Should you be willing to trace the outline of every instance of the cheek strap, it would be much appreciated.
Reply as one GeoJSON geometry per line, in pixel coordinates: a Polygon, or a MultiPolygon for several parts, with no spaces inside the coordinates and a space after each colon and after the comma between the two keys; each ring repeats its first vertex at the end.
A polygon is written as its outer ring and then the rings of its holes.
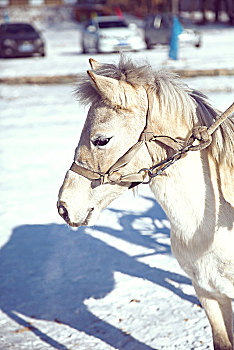
{"type": "MultiPolygon", "coordinates": [[[[131,183],[130,188],[134,187],[141,183],[143,183],[145,178],[148,173],[148,169],[146,168],[141,169],[136,173],[124,174],[126,175],[121,174],[121,169],[127,165],[140,149],[141,149],[142,145],[147,145],[148,142],[157,141],[177,151],[181,149],[182,147],[181,141],[179,141],[170,137],[161,135],[155,136],[152,131],[150,131],[153,106],[154,102],[154,92],[149,89],[146,89],[147,96],[148,100],[148,107],[146,115],[146,124],[140,136],[138,141],[122,156],[110,167],[108,171],[104,173],[91,170],[79,165],[74,161],[70,169],[70,170],[92,181],[92,188],[96,187],[99,185],[108,183],[115,184],[125,185],[131,183]]],[[[147,148],[149,152],[149,148],[147,147],[147,148]]]]}

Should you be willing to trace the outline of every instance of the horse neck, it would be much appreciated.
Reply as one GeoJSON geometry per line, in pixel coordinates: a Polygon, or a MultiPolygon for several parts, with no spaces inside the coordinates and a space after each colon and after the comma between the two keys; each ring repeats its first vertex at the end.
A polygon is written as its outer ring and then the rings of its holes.
{"type": "Polygon", "coordinates": [[[205,201],[205,181],[203,171],[203,166],[200,157],[195,153],[189,154],[183,159],[174,164],[167,170],[152,181],[151,188],[157,200],[165,211],[170,221],[175,223],[183,221],[187,222],[191,220],[191,217],[197,221],[202,220],[203,215],[201,214],[204,210],[203,205],[205,201]],[[194,216],[196,213],[196,219],[194,216]]]}
{"type": "MultiPolygon", "coordinates": [[[[157,177],[152,181],[151,188],[156,198],[166,213],[172,225],[177,231],[182,230],[186,232],[196,231],[199,226],[203,225],[204,221],[204,214],[209,211],[207,206],[218,205],[219,197],[217,184],[213,179],[217,177],[215,175],[211,182],[210,166],[206,149],[204,152],[190,152],[182,159],[175,163],[161,175],[157,177]]],[[[192,129],[186,124],[181,116],[173,116],[168,113],[163,113],[156,100],[153,111],[151,115],[150,123],[154,133],[157,135],[166,135],[175,138],[180,138],[185,141],[190,135],[192,129]]],[[[150,145],[153,161],[159,162],[175,152],[161,144],[150,145]]],[[[214,213],[216,212],[214,207],[214,213]]]]}

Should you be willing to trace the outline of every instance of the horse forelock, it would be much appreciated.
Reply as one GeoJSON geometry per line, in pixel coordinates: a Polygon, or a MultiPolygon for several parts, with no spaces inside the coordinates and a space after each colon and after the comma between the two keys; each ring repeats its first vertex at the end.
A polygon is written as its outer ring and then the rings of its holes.
{"type": "MultiPolygon", "coordinates": [[[[140,86],[148,87],[157,94],[159,103],[160,110],[175,115],[179,118],[183,118],[184,122],[191,128],[196,125],[205,125],[209,127],[221,112],[212,107],[205,95],[198,91],[190,88],[181,80],[177,74],[163,70],[154,71],[148,62],[142,65],[138,65],[122,54],[118,65],[110,64],[103,64],[98,68],[94,70],[96,74],[124,81],[135,87],[140,86]]],[[[213,142],[209,148],[214,158],[219,162],[222,160],[226,161],[230,166],[234,166],[233,151],[233,145],[234,127],[233,119],[228,118],[213,135],[213,142]]],[[[87,74],[78,75],[78,80],[75,91],[75,95],[82,104],[88,105],[94,102],[100,101],[101,96],[93,86],[87,74]]]]}
{"type": "MultiPolygon", "coordinates": [[[[147,63],[140,65],[132,62],[132,60],[121,54],[118,65],[110,64],[102,64],[95,71],[96,74],[124,81],[135,87],[139,86],[150,87],[152,91],[155,91],[159,98],[160,109],[174,114],[175,113],[181,114],[187,116],[186,120],[190,125],[192,122],[192,116],[195,111],[195,106],[194,101],[190,94],[193,91],[185,84],[184,84],[177,74],[163,70],[153,71],[152,67],[147,63]]],[[[75,94],[79,101],[83,104],[88,105],[100,100],[101,96],[100,95],[91,82],[87,74],[87,73],[78,75],[78,80],[76,85],[75,94]]]]}
{"type": "MultiPolygon", "coordinates": [[[[118,65],[110,64],[102,64],[99,68],[95,69],[95,73],[99,75],[108,77],[126,82],[133,86],[138,86],[153,85],[153,74],[151,66],[147,63],[143,65],[138,66],[124,56],[121,55],[120,60],[118,65]]],[[[80,102],[83,104],[88,105],[100,100],[100,95],[91,82],[87,74],[79,74],[75,90],[75,94],[80,102]]]]}

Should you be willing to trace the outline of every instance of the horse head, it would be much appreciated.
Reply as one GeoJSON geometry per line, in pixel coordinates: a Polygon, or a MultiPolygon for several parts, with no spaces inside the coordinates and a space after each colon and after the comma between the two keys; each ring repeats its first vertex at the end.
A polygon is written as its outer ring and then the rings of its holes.
{"type": "MultiPolygon", "coordinates": [[[[100,180],[88,174],[106,174],[113,164],[130,148],[137,143],[146,123],[146,117],[148,105],[147,94],[145,88],[140,85],[135,87],[126,81],[98,74],[98,67],[97,74],[92,70],[87,72],[89,81],[85,82],[88,84],[90,92],[94,97],[88,112],[79,143],[75,152],[73,168],[78,168],[83,170],[76,172],[70,169],[67,173],[59,193],[58,208],[59,213],[70,226],[77,227],[81,225],[93,225],[98,217],[101,210],[131,186],[131,179],[128,181],[113,181],[113,177],[116,173],[112,177],[112,181],[102,184],[100,180]]],[[[141,152],[137,154],[121,168],[121,176],[131,173],[137,173],[139,169],[151,165],[152,161],[146,147],[142,147],[141,152]]],[[[94,64],[92,61],[92,66],[94,69],[94,64]]]]}
{"type": "MultiPolygon", "coordinates": [[[[77,84],[77,94],[81,102],[90,106],[80,139],[75,152],[74,161],[66,176],[59,193],[58,208],[59,213],[69,225],[76,227],[83,225],[93,225],[98,217],[101,210],[128,189],[139,183],[143,182],[148,170],[156,162],[163,161],[184,145],[191,134],[192,126],[203,124],[209,126],[217,114],[206,101],[206,97],[199,92],[192,90],[179,79],[175,74],[163,71],[153,72],[149,65],[136,66],[131,61],[122,56],[118,66],[108,64],[100,65],[95,60],[90,60],[92,70],[88,70],[86,75],[81,76],[77,84]]],[[[218,141],[214,140],[213,144],[220,145],[218,141]]]]}

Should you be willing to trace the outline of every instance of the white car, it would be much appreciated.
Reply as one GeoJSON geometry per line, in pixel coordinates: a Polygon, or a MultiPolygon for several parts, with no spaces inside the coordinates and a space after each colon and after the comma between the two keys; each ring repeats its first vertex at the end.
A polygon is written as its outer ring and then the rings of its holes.
{"type": "Polygon", "coordinates": [[[136,51],[146,49],[146,44],[143,37],[140,32],[136,24],[132,23],[128,24],[125,20],[116,16],[104,16],[102,17],[96,17],[86,23],[83,29],[82,34],[82,45],[83,53],[91,52],[101,52],[99,53],[122,51],[128,51],[132,50],[136,51]]]}

